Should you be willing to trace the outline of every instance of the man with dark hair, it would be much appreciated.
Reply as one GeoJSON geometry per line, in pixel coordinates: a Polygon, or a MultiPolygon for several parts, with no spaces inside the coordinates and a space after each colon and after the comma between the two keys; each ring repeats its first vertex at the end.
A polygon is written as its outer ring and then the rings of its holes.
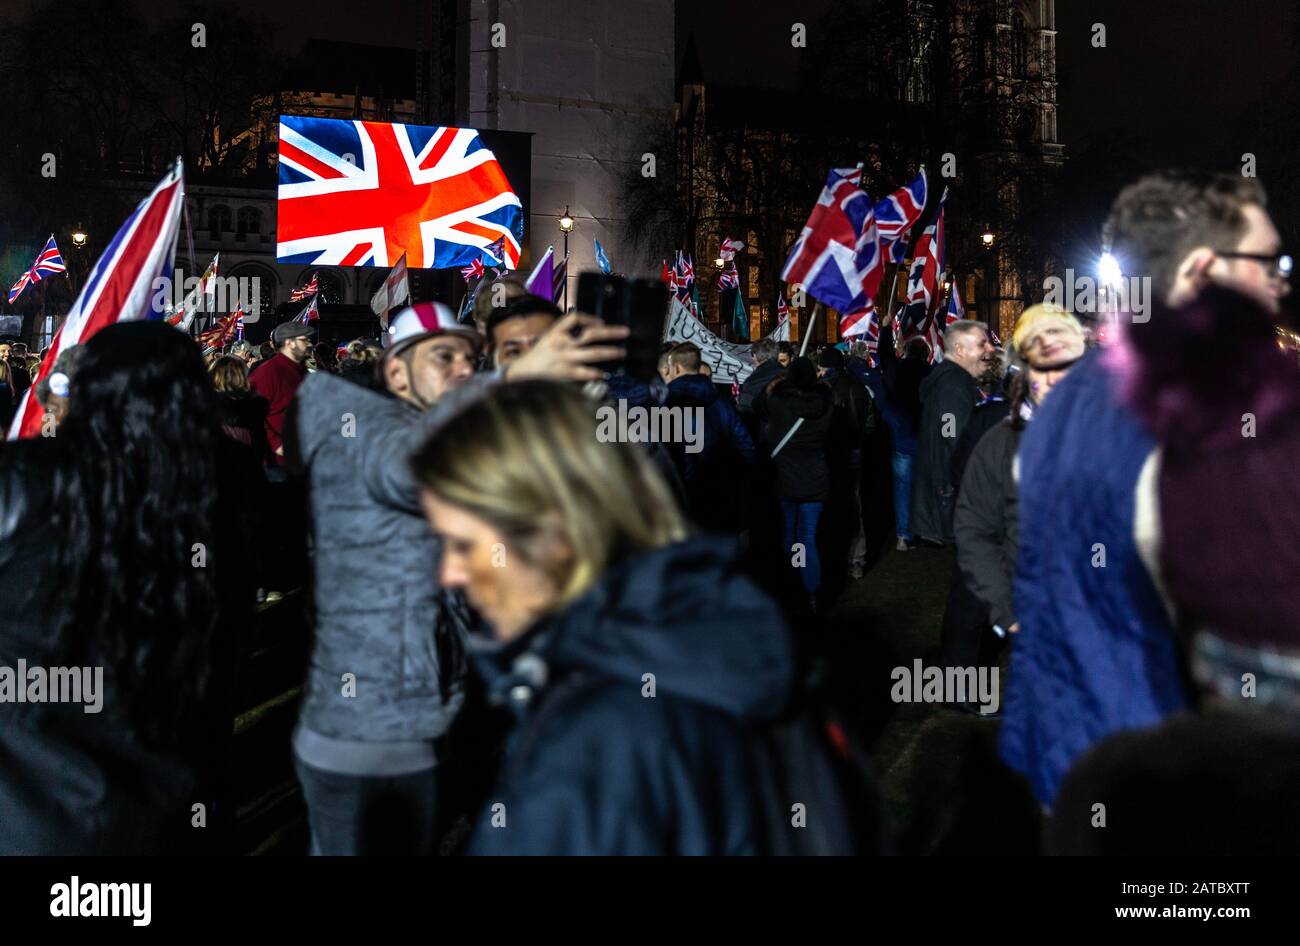
{"type": "Polygon", "coordinates": [[[557,305],[539,296],[525,293],[514,297],[504,305],[490,309],[485,322],[487,354],[492,367],[501,368],[524,355],[536,345],[537,341],[563,314],[557,305]]]}
{"type": "Polygon", "coordinates": [[[253,392],[267,399],[269,406],[266,422],[268,442],[272,452],[271,465],[278,467],[283,465],[283,428],[286,415],[297,391],[307,374],[306,361],[312,351],[315,329],[309,325],[297,322],[286,322],[274,328],[271,338],[277,354],[260,364],[250,373],[250,387],[253,392]]]}
{"type": "Polygon", "coordinates": [[[696,440],[697,450],[691,451],[687,444],[673,443],[669,449],[685,487],[688,511],[694,521],[705,531],[727,531],[738,527],[740,510],[737,498],[744,471],[754,458],[753,440],[730,399],[721,397],[711,379],[701,374],[701,351],[694,343],[685,342],[674,347],[667,355],[668,408],[683,408],[684,423],[691,423],[700,408],[703,416],[702,438],[696,440]]]}
{"type": "Polygon", "coordinates": [[[755,401],[768,387],[774,380],[783,374],[784,368],[778,360],[778,343],[771,339],[765,338],[754,344],[753,349],[756,367],[740,386],[738,401],[741,412],[749,412],[755,410],[755,401]]]}
{"type": "MultiPolygon", "coordinates": [[[[1133,327],[1121,323],[1117,345],[1093,351],[1058,385],[1026,431],[1019,450],[1020,540],[1014,595],[1021,632],[1015,638],[999,751],[1004,761],[1027,776],[1039,801],[1051,807],[1064,774],[1090,747],[1115,732],[1155,725],[1189,703],[1173,623],[1141,552],[1145,534],[1158,531],[1159,521],[1142,497],[1159,475],[1155,440],[1123,397],[1134,356],[1129,333],[1180,334],[1176,321],[1214,286],[1276,314],[1290,269],[1258,183],[1230,175],[1200,176],[1177,172],[1151,175],[1120,192],[1103,233],[1126,279],[1146,278],[1161,319],[1133,312],[1133,327]]],[[[1195,356],[1211,367],[1206,384],[1222,383],[1213,357],[1195,356]]],[[[1169,351],[1170,359],[1187,361],[1191,348],[1169,351]]]]}

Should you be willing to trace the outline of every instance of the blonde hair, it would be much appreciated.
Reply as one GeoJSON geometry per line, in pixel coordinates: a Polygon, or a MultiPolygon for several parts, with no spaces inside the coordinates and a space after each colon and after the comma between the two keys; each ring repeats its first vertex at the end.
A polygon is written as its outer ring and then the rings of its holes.
{"type": "Polygon", "coordinates": [[[598,441],[596,413],[601,404],[564,383],[537,380],[501,385],[456,414],[415,454],[411,465],[420,484],[441,500],[477,516],[502,534],[511,552],[545,573],[559,593],[557,605],[566,605],[587,591],[610,563],[625,552],[660,547],[687,537],[688,531],[674,497],[644,450],[632,443],[598,441]]]}

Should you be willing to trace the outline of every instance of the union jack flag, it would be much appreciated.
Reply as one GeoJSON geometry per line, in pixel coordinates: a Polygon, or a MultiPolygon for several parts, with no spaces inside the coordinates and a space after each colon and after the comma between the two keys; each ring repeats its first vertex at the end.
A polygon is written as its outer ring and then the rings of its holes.
{"type": "Polygon", "coordinates": [[[726,269],[719,275],[718,284],[718,289],[720,292],[726,290],[739,288],[739,280],[738,271],[733,267],[726,269]]]}
{"type": "Polygon", "coordinates": [[[776,309],[776,313],[778,318],[778,323],[785,321],[789,318],[789,309],[782,293],[779,293],[776,309]]]}
{"type": "Polygon", "coordinates": [[[858,169],[832,169],[815,207],[794,246],[780,277],[788,284],[802,284],[809,294],[829,307],[847,315],[841,319],[840,337],[858,334],[864,329],[853,330],[873,309],[883,274],[882,256],[871,200],[858,184],[862,171],[858,169]]]}
{"type": "Polygon", "coordinates": [[[522,206],[495,157],[473,129],[338,120],[299,116],[280,116],[277,260],[282,263],[390,266],[404,253],[419,268],[446,268],[468,264],[497,242],[503,241],[505,268],[517,268],[523,227],[522,206]]]}
{"type": "Polygon", "coordinates": [[[481,279],[484,277],[485,269],[481,258],[475,260],[468,266],[461,268],[461,273],[467,283],[476,278],[481,279]]]}
{"type": "Polygon", "coordinates": [[[890,262],[900,264],[905,261],[906,247],[905,238],[922,215],[928,196],[928,183],[925,171],[922,167],[917,177],[909,184],[897,190],[876,204],[874,210],[876,224],[882,248],[887,249],[890,262]]]}
{"type": "Polygon", "coordinates": [[[721,244],[719,256],[725,261],[732,260],[739,251],[744,250],[746,245],[743,241],[724,238],[721,244]]]}
{"type": "Polygon", "coordinates": [[[310,302],[293,321],[308,324],[319,320],[319,311],[318,307],[319,295],[313,295],[310,302]]]}
{"type": "Polygon", "coordinates": [[[289,299],[290,302],[300,301],[307,297],[316,295],[319,291],[318,280],[318,274],[313,273],[311,280],[305,286],[293,289],[290,294],[289,299]]]}
{"type": "Polygon", "coordinates": [[[52,341],[32,383],[24,393],[9,431],[9,440],[40,435],[44,410],[33,394],[38,382],[48,376],[58,355],[67,348],[87,341],[103,327],[122,321],[163,317],[162,302],[153,288],[155,280],[173,271],[176,239],[179,230],[183,198],[182,163],[178,160],[146,199],[139,204],[116,233],[88,275],[62,325],[52,341]]]}
{"type": "Polygon", "coordinates": [[[920,303],[924,307],[916,310],[928,315],[939,296],[940,290],[939,280],[945,264],[944,211],[942,198],[937,215],[916,242],[911,272],[909,276],[907,301],[910,307],[920,303]]]}
{"type": "Polygon", "coordinates": [[[237,334],[241,334],[244,313],[241,306],[237,311],[218,320],[213,327],[196,336],[196,341],[207,350],[223,348],[235,338],[237,334]]]}
{"type": "Polygon", "coordinates": [[[688,287],[694,282],[694,274],[693,263],[690,258],[678,250],[677,256],[676,269],[677,278],[676,281],[678,289],[688,287]]]}
{"type": "Polygon", "coordinates": [[[945,323],[945,327],[961,319],[965,319],[965,309],[960,297],[956,276],[953,276],[952,285],[945,323]]]}
{"type": "Polygon", "coordinates": [[[53,235],[51,235],[30,269],[22,274],[11,289],[7,299],[10,304],[14,303],[29,284],[37,283],[45,276],[66,272],[66,266],[57,248],[53,235]]]}

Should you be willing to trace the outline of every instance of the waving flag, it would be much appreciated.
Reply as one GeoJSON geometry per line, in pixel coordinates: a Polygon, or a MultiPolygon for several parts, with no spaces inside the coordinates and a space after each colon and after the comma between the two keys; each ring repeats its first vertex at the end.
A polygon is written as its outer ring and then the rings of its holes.
{"type": "Polygon", "coordinates": [[[199,284],[185,298],[180,305],[165,321],[181,330],[188,332],[196,314],[210,308],[214,303],[216,291],[216,277],[219,270],[219,252],[212,260],[200,279],[199,284]]]}
{"type": "Polygon", "coordinates": [[[840,335],[847,338],[864,315],[872,311],[883,274],[882,256],[870,198],[858,185],[860,169],[831,169],[826,184],[783,269],[781,279],[788,284],[801,284],[811,296],[842,313],[853,313],[854,318],[844,317],[840,324],[840,335]]]}
{"type": "Polygon", "coordinates": [[[33,394],[36,384],[48,375],[62,349],[85,342],[103,327],[117,322],[162,317],[163,313],[154,308],[153,281],[171,272],[183,201],[182,163],[178,160],[147,198],[143,200],[121,226],[96,263],[51,344],[30,387],[24,393],[9,431],[10,439],[40,435],[43,410],[33,394]]]}
{"type": "Polygon", "coordinates": [[[909,184],[897,190],[876,204],[874,210],[876,224],[881,244],[888,252],[888,261],[900,264],[904,262],[906,251],[906,237],[923,213],[928,197],[928,181],[923,166],[917,177],[909,184]]]}
{"type": "Polygon", "coordinates": [[[37,283],[45,276],[66,272],[66,265],[59,253],[52,234],[29,270],[23,273],[11,289],[8,298],[10,304],[14,303],[29,284],[37,283]]]}
{"type": "Polygon", "coordinates": [[[605,251],[597,239],[593,238],[596,262],[602,273],[609,274],[612,269],[610,261],[605,251]]]}
{"type": "Polygon", "coordinates": [[[720,257],[725,261],[733,260],[737,253],[745,249],[746,244],[743,241],[724,238],[721,244],[720,257]]]}
{"type": "Polygon", "coordinates": [[[495,157],[473,129],[338,120],[301,116],[280,116],[277,260],[282,263],[390,266],[405,252],[418,268],[446,268],[468,264],[494,243],[504,240],[504,266],[517,268],[523,227],[522,206],[495,157]]]}
{"type": "Polygon", "coordinates": [[[733,313],[733,334],[736,341],[746,343],[750,341],[749,330],[749,317],[739,292],[736,292],[733,313]]]}
{"type": "Polygon", "coordinates": [[[233,340],[237,334],[242,334],[242,325],[244,313],[241,305],[234,313],[218,320],[214,326],[196,337],[196,341],[206,349],[216,349],[223,348],[233,340]]]}
{"type": "Polygon", "coordinates": [[[945,326],[961,319],[965,319],[965,310],[960,297],[957,279],[954,275],[952,282],[952,286],[946,315],[945,326]]]}
{"type": "Polygon", "coordinates": [[[942,198],[935,218],[916,242],[912,266],[908,281],[907,296],[908,308],[911,324],[918,325],[930,313],[940,293],[939,280],[945,265],[944,226],[944,206],[942,198]]]}
{"type": "Polygon", "coordinates": [[[776,308],[776,312],[778,319],[778,323],[788,320],[789,316],[789,309],[783,294],[778,292],[778,300],[776,308]]]}
{"type": "Polygon", "coordinates": [[[405,253],[399,259],[371,299],[371,308],[379,317],[381,328],[386,332],[388,327],[389,312],[405,301],[409,300],[410,296],[405,253]]]}
{"type": "Polygon", "coordinates": [[[318,308],[319,294],[315,294],[310,297],[310,301],[293,321],[306,324],[318,321],[320,317],[318,308]]]}
{"type": "Polygon", "coordinates": [[[482,279],[485,274],[485,269],[481,259],[476,259],[468,266],[461,268],[461,273],[466,283],[468,283],[473,279],[482,279]]]}
{"type": "Polygon", "coordinates": [[[739,279],[738,272],[734,266],[724,270],[719,276],[718,281],[718,288],[719,292],[739,289],[739,279]]]}
{"type": "Polygon", "coordinates": [[[317,273],[313,273],[311,280],[305,286],[293,289],[290,294],[289,299],[290,302],[296,302],[317,294],[319,290],[317,273]]]}
{"type": "Polygon", "coordinates": [[[557,267],[554,262],[554,247],[550,246],[525,283],[525,288],[531,293],[556,302],[560,299],[563,291],[567,270],[567,258],[557,267]]]}

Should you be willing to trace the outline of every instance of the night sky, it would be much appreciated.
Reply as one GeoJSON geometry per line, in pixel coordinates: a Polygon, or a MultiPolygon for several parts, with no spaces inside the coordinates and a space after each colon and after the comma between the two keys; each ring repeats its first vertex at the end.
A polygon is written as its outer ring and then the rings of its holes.
{"type": "MultiPolygon", "coordinates": [[[[1277,94],[1296,58],[1297,4],[1283,0],[1086,0],[1058,0],[1059,136],[1064,143],[1137,126],[1167,132],[1175,148],[1191,160],[1206,161],[1208,151],[1225,155],[1250,149],[1243,143],[1225,141],[1224,128],[1232,120],[1277,94]],[[1091,23],[1107,25],[1107,49],[1091,46],[1091,23]]],[[[834,7],[832,0],[755,3],[751,0],[710,0],[677,3],[676,25],[678,54],[694,32],[708,80],[758,88],[783,85],[797,73],[798,57],[813,50],[795,50],[789,43],[791,22],[810,21],[834,7]]],[[[354,0],[233,0],[234,4],[279,26],[281,42],[290,50],[308,36],[407,47],[416,28],[415,5],[397,0],[372,0],[361,6],[354,0]]],[[[166,9],[164,0],[143,0],[147,9],[166,9]]]]}

